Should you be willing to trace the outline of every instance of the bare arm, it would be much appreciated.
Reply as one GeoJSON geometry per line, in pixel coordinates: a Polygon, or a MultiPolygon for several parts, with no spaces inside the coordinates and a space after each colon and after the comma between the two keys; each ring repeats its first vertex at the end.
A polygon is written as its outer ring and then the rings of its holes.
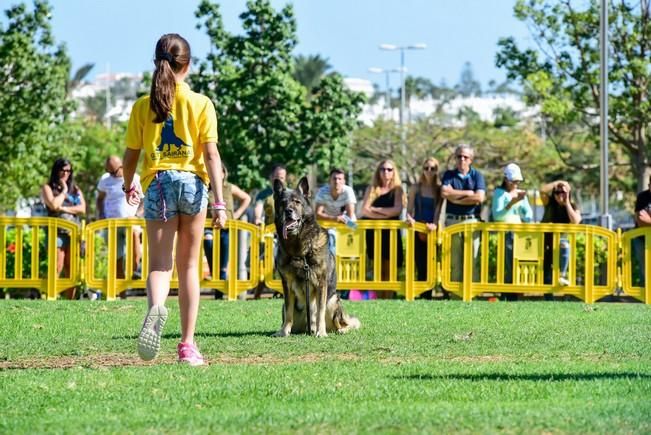
{"type": "Polygon", "coordinates": [[[262,218],[264,209],[264,202],[262,201],[256,201],[254,208],[254,223],[257,225],[262,225],[264,222],[262,218]]]}
{"type": "Polygon", "coordinates": [[[78,192],[80,199],[80,203],[76,205],[70,206],[62,206],[58,209],[63,212],[72,214],[77,215],[81,214],[82,215],[86,215],[86,203],[82,192],[79,189],[78,192]]]}
{"type": "Polygon", "coordinates": [[[105,217],[104,206],[104,200],[106,196],[106,192],[100,191],[98,191],[98,194],[96,200],[96,215],[97,219],[102,219],[105,217]]]}
{"type": "Polygon", "coordinates": [[[43,201],[48,209],[55,211],[59,210],[64,201],[66,196],[67,190],[65,186],[63,191],[57,195],[54,194],[51,188],[48,184],[44,184],[41,190],[41,194],[43,201]]]}
{"type": "Polygon", "coordinates": [[[462,205],[475,205],[479,204],[483,202],[485,198],[485,192],[482,190],[473,191],[471,190],[458,190],[449,185],[444,185],[441,189],[441,193],[442,197],[452,203],[462,205]]]}
{"type": "Polygon", "coordinates": [[[570,202],[569,200],[566,205],[567,213],[571,224],[578,224],[582,221],[580,210],[575,210],[572,206],[570,202]]]}
{"type": "Polygon", "coordinates": [[[558,184],[565,184],[569,187],[569,182],[562,180],[558,180],[560,181],[555,181],[550,183],[544,184],[539,190],[539,191],[543,205],[547,205],[554,189],[555,189],[558,184]]]}
{"type": "Polygon", "coordinates": [[[403,207],[403,197],[404,193],[401,187],[397,187],[394,197],[394,203],[392,207],[381,207],[379,211],[387,217],[394,217],[399,216],[402,211],[403,207]]]}
{"type": "Polygon", "coordinates": [[[408,196],[408,200],[406,217],[406,221],[408,225],[413,225],[415,221],[414,217],[415,213],[415,196],[416,188],[414,187],[410,189],[408,196]]]}
{"type": "Polygon", "coordinates": [[[647,210],[643,209],[636,213],[635,218],[636,225],[639,227],[644,227],[651,226],[651,216],[647,210]]]}
{"type": "Polygon", "coordinates": [[[339,216],[333,216],[325,212],[325,205],[320,203],[316,205],[315,215],[316,213],[317,217],[317,218],[323,220],[340,221],[339,216]]]}
{"type": "MultiPolygon", "coordinates": [[[[205,164],[209,177],[216,203],[217,202],[224,203],[223,188],[223,176],[221,168],[221,158],[216,143],[212,142],[203,144],[203,155],[205,164]]],[[[221,210],[218,210],[213,217],[212,222],[213,226],[217,228],[224,228],[227,218],[225,209],[221,210]]]]}
{"type": "Polygon", "coordinates": [[[355,204],[351,202],[345,205],[345,211],[349,218],[353,220],[357,220],[356,214],[355,211],[355,204]]]}
{"type": "Polygon", "coordinates": [[[371,187],[369,186],[366,190],[364,196],[362,206],[362,216],[373,219],[384,219],[388,216],[381,214],[376,211],[377,207],[371,207],[370,202],[370,197],[371,187]]]}
{"type": "Polygon", "coordinates": [[[233,211],[233,219],[238,220],[244,213],[248,207],[251,201],[251,198],[249,194],[245,192],[237,186],[231,184],[231,191],[234,198],[238,199],[239,203],[239,207],[233,211]]]}

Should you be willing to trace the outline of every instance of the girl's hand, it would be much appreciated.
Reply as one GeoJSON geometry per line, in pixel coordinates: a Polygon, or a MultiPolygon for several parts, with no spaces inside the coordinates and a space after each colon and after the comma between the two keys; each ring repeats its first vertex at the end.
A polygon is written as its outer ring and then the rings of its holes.
{"type": "Polygon", "coordinates": [[[64,182],[60,183],[61,189],[61,193],[66,194],[68,193],[68,187],[67,183],[62,183],[64,182]]]}
{"type": "Polygon", "coordinates": [[[429,231],[435,231],[437,227],[438,226],[434,223],[426,223],[426,226],[429,231]]]}
{"type": "Polygon", "coordinates": [[[225,228],[226,223],[227,219],[226,211],[224,210],[216,210],[213,214],[212,224],[214,228],[222,229],[225,228]]]}
{"type": "Polygon", "coordinates": [[[141,200],[140,195],[135,189],[133,190],[125,193],[127,203],[132,206],[137,206],[139,205],[141,200]]]}

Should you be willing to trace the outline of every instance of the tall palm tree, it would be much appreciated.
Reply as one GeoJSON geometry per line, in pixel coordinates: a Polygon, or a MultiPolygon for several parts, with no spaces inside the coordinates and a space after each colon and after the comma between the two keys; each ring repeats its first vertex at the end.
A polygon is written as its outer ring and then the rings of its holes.
{"type": "Polygon", "coordinates": [[[331,67],[326,58],[322,58],[319,54],[306,56],[300,55],[294,57],[294,68],[293,77],[307,89],[310,93],[316,87],[317,87],[321,79],[331,67]]]}
{"type": "Polygon", "coordinates": [[[72,77],[67,83],[66,90],[69,97],[71,92],[80,86],[89,73],[94,67],[94,63],[88,63],[83,65],[76,71],[72,77]]]}

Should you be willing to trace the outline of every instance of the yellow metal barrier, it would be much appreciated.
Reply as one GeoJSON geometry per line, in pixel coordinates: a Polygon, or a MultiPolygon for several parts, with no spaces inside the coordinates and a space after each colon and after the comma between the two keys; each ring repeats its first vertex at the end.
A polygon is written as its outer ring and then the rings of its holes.
{"type": "Polygon", "coordinates": [[[651,227],[639,228],[619,234],[621,243],[622,261],[622,279],[621,286],[624,293],[648,304],[651,304],[651,283],[648,281],[651,276],[651,227]],[[640,267],[644,267],[644,274],[641,273],[640,267]]]}
{"type": "Polygon", "coordinates": [[[601,227],[586,225],[542,224],[472,223],[460,223],[446,228],[441,232],[442,244],[441,274],[443,287],[467,301],[484,292],[515,293],[550,293],[557,292],[573,295],[589,303],[612,293],[617,281],[617,256],[607,254],[617,252],[617,238],[615,233],[601,227]],[[561,239],[566,239],[569,244],[568,286],[560,286],[560,249],[561,239]],[[513,237],[512,264],[506,264],[507,239],[513,237]],[[549,259],[550,267],[545,278],[545,237],[550,248],[549,259]],[[454,238],[462,238],[463,253],[453,252],[454,238]],[[454,280],[452,269],[462,265],[461,280],[454,280]],[[473,256],[473,237],[481,239],[477,256],[473,256]],[[512,268],[512,282],[505,282],[506,268],[512,268]],[[463,255],[463,260],[454,265],[455,255],[463,255]]]}
{"type": "Polygon", "coordinates": [[[79,226],[72,222],[57,218],[44,217],[32,218],[0,217],[0,244],[3,254],[0,260],[0,288],[36,288],[50,300],[56,299],[62,291],[80,284],[80,260],[81,232],[79,226]],[[69,276],[59,277],[57,271],[57,234],[60,229],[68,232],[70,239],[69,262],[69,276]],[[13,270],[8,270],[7,264],[11,258],[13,262],[13,270]],[[42,261],[46,263],[45,269],[42,274],[40,265],[42,261]],[[26,277],[25,272],[30,273],[26,277]]]}
{"type": "MultiPolygon", "coordinates": [[[[413,229],[398,221],[361,220],[356,230],[330,222],[321,223],[324,227],[336,229],[336,263],[339,289],[392,290],[401,293],[409,301],[441,281],[443,287],[467,301],[484,292],[499,293],[560,293],[573,295],[589,303],[613,293],[619,285],[625,293],[646,303],[651,303],[651,284],[637,280],[637,262],[643,259],[647,277],[651,275],[651,229],[640,229],[618,234],[600,227],[585,225],[479,223],[461,223],[436,232],[428,232],[424,224],[416,224],[413,229]],[[415,280],[414,240],[418,233],[427,233],[428,272],[426,281],[415,280]],[[382,229],[392,230],[389,238],[391,257],[388,281],[381,278],[382,229]],[[568,286],[559,286],[560,245],[561,239],[569,244],[568,286]],[[459,278],[452,278],[453,255],[459,252],[452,247],[461,242],[463,271],[459,278]],[[397,269],[397,241],[404,232],[405,270],[397,269]],[[366,259],[366,231],[374,232],[374,262],[366,259]],[[477,264],[473,264],[473,235],[480,240],[477,264]],[[545,279],[545,255],[551,266],[545,279]],[[616,265],[621,255],[621,271],[616,265]],[[437,256],[437,240],[439,244],[440,260],[437,256]],[[553,247],[545,253],[545,244],[553,247]]],[[[28,218],[0,217],[0,242],[3,250],[0,259],[0,288],[37,288],[50,300],[66,289],[84,283],[90,287],[102,289],[110,301],[127,288],[145,288],[145,279],[133,279],[133,257],[132,234],[134,225],[145,225],[142,219],[110,219],[98,221],[81,228],[65,220],[44,217],[28,218]],[[57,233],[60,228],[70,233],[70,276],[58,277],[56,271],[57,233]],[[118,231],[123,231],[126,245],[125,276],[117,278],[118,231]],[[84,240],[87,248],[85,260],[80,255],[84,240]]],[[[202,286],[221,290],[233,301],[241,291],[254,288],[261,279],[272,289],[282,292],[281,282],[274,274],[273,258],[275,230],[273,225],[260,229],[256,226],[239,221],[229,221],[229,256],[228,277],[236,277],[238,272],[239,231],[250,234],[249,256],[251,260],[248,279],[219,280],[216,271],[211,280],[202,280],[202,286]],[[266,245],[264,258],[258,262],[260,241],[266,245]]],[[[143,248],[142,271],[148,270],[146,233],[143,232],[143,248]]],[[[219,231],[215,231],[212,259],[219,259],[219,231]]],[[[171,287],[179,286],[175,276],[171,287]]],[[[199,274],[204,275],[202,265],[199,274]]]]}
{"type": "MultiPolygon", "coordinates": [[[[391,290],[403,294],[407,300],[414,300],[416,296],[434,287],[437,279],[436,264],[436,233],[428,231],[425,224],[418,223],[410,227],[399,221],[393,220],[384,221],[378,220],[357,220],[358,229],[352,230],[344,225],[331,222],[320,222],[322,227],[336,229],[336,251],[337,289],[380,290],[391,290]],[[415,277],[414,242],[417,233],[427,234],[427,252],[431,261],[428,269],[426,281],[417,281],[415,277]],[[381,275],[382,263],[382,241],[381,232],[384,228],[392,230],[389,238],[391,257],[389,263],[389,280],[383,280],[381,275]],[[404,275],[399,274],[397,263],[397,242],[400,235],[399,230],[405,230],[405,268],[404,275]],[[373,262],[367,264],[365,231],[374,231],[373,262]]],[[[262,237],[265,244],[265,253],[262,266],[262,278],[268,288],[283,292],[281,280],[274,274],[274,251],[275,225],[269,225],[262,229],[262,237]]]]}
{"type": "MultiPolygon", "coordinates": [[[[146,272],[148,268],[148,259],[147,236],[144,230],[145,220],[138,218],[124,218],[122,219],[103,219],[87,225],[85,235],[87,242],[86,282],[89,287],[100,289],[106,294],[108,300],[113,300],[122,292],[132,288],[146,288],[146,272]],[[137,225],[142,227],[142,277],[134,280],[133,273],[133,245],[132,233],[137,225]],[[124,237],[126,245],[126,254],[124,260],[124,277],[117,277],[118,243],[118,237],[124,237]]],[[[258,273],[258,263],[252,260],[249,279],[233,279],[219,280],[219,273],[213,273],[210,280],[204,278],[203,263],[200,262],[199,271],[202,287],[214,288],[226,294],[229,300],[236,300],[239,293],[253,287],[257,284],[258,273]]],[[[239,247],[238,231],[250,232],[252,241],[256,242],[258,229],[254,225],[239,221],[228,220],[226,229],[229,233],[229,258],[237,259],[239,247]]],[[[220,246],[219,242],[220,230],[214,230],[213,257],[213,263],[218,262],[220,246]]],[[[228,277],[238,277],[238,261],[229,261],[228,272],[228,277]]],[[[258,243],[252,243],[250,252],[251,258],[257,258],[259,249],[258,243]]],[[[171,283],[171,288],[178,288],[178,279],[175,270],[171,283]]],[[[211,228],[211,223],[208,219],[204,227],[211,228]]],[[[213,264],[212,269],[217,272],[220,268],[213,264]]]]}

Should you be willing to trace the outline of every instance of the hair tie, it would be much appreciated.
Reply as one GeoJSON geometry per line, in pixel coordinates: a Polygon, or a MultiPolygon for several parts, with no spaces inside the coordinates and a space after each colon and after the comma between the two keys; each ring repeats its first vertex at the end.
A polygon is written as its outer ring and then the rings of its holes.
{"type": "Polygon", "coordinates": [[[172,54],[168,52],[164,52],[159,56],[159,60],[166,60],[170,63],[174,62],[174,58],[172,54]]]}

